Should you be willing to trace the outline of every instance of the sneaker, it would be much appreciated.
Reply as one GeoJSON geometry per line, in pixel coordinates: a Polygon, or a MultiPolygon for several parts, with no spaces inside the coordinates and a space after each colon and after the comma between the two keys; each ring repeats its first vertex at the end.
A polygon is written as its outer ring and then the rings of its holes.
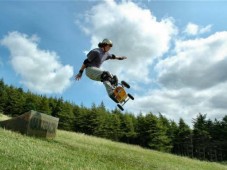
{"type": "Polygon", "coordinates": [[[116,75],[114,75],[111,82],[112,85],[117,86],[118,84],[118,79],[116,75]]]}

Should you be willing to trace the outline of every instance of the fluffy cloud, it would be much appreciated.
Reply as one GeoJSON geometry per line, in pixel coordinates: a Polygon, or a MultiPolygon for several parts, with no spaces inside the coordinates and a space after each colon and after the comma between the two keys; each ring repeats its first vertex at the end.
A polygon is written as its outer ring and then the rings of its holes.
{"type": "Polygon", "coordinates": [[[227,48],[226,50],[227,42],[227,32],[220,32],[210,36],[210,37],[192,40],[178,41],[175,48],[176,56],[171,56],[157,64],[156,68],[158,73],[158,81],[166,87],[180,89],[178,88],[189,87],[199,89],[203,89],[212,87],[227,80],[227,75],[225,74],[227,70],[227,48]]]}
{"type": "Polygon", "coordinates": [[[184,33],[188,34],[189,35],[193,35],[202,34],[210,31],[211,27],[211,25],[209,25],[205,27],[203,27],[193,23],[188,23],[184,31],[184,33]]]}
{"type": "Polygon", "coordinates": [[[227,75],[225,74],[227,71],[227,49],[225,48],[227,45],[227,32],[219,32],[205,38],[181,41],[177,41],[174,51],[175,51],[175,55],[167,57],[156,64],[155,68],[157,73],[157,81],[161,88],[155,90],[151,90],[144,95],[138,97],[136,106],[129,103],[128,108],[129,109],[148,112],[149,111],[156,113],[160,112],[166,115],[168,118],[176,120],[181,117],[189,123],[190,125],[193,117],[194,119],[198,113],[208,114],[208,118],[214,119],[215,118],[220,119],[226,114],[226,99],[225,93],[227,86],[227,75]]]}
{"type": "Polygon", "coordinates": [[[28,35],[17,32],[11,32],[1,40],[1,44],[5,46],[10,50],[11,56],[10,60],[13,67],[17,74],[21,76],[22,80],[21,82],[31,90],[34,91],[44,93],[60,93],[70,85],[70,79],[73,74],[73,68],[68,65],[64,66],[60,63],[58,55],[54,52],[39,49],[38,44],[39,38],[34,35],[30,37],[28,35]]]}
{"type": "Polygon", "coordinates": [[[86,23],[82,23],[84,31],[91,37],[92,48],[95,48],[100,41],[104,38],[108,38],[112,40],[114,45],[111,52],[117,55],[124,55],[128,57],[127,61],[116,61],[106,62],[104,65],[104,69],[108,70],[115,74],[120,75],[120,78],[128,80],[126,81],[148,82],[150,81],[149,74],[149,69],[154,60],[160,57],[169,50],[171,38],[177,31],[171,18],[166,18],[159,21],[156,19],[148,9],[144,9],[131,2],[124,1],[120,3],[108,0],[95,6],[84,15],[86,23]]]}

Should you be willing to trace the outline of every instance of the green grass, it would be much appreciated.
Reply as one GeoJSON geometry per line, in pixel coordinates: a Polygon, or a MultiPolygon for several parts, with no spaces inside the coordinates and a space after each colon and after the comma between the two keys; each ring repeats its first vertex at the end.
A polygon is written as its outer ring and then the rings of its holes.
{"type": "Polygon", "coordinates": [[[1,113],[0,114],[0,121],[2,120],[6,120],[11,118],[1,113]]]}
{"type": "MultiPolygon", "coordinates": [[[[133,170],[141,170],[145,169],[150,170],[217,170],[227,170],[227,166],[221,164],[195,160],[150,150],[144,149],[140,147],[114,142],[107,140],[89,136],[82,134],[69,132],[58,130],[56,138],[53,140],[49,140],[31,137],[26,136],[0,128],[0,169],[2,170],[7,169],[12,170],[19,169],[17,170],[34,169],[56,170],[60,169],[65,170],[133,170]]],[[[0,115],[0,120],[3,118],[0,115]]]]}

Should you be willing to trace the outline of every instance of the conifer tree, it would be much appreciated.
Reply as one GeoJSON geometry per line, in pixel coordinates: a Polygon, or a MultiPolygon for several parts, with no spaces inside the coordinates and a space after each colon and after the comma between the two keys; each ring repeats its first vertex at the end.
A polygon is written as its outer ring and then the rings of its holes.
{"type": "Polygon", "coordinates": [[[10,86],[7,90],[7,94],[8,98],[5,109],[4,108],[4,113],[14,116],[18,115],[23,114],[23,107],[25,103],[25,99],[23,93],[23,92],[20,88],[20,90],[15,88],[12,86],[10,86]]]}
{"type": "Polygon", "coordinates": [[[37,111],[42,112],[40,113],[44,113],[50,115],[51,113],[50,104],[49,106],[49,101],[46,96],[42,96],[42,97],[38,105],[38,107],[37,111]]]}
{"type": "Polygon", "coordinates": [[[37,96],[36,96],[29,91],[25,94],[25,103],[23,107],[24,112],[26,112],[30,110],[37,110],[37,105],[38,99],[37,101],[37,96]]]}
{"type": "Polygon", "coordinates": [[[193,148],[192,137],[192,133],[190,127],[186,124],[182,118],[180,118],[178,125],[178,129],[177,129],[175,138],[174,139],[174,150],[173,148],[174,153],[181,155],[188,156],[192,157],[193,155],[193,148]]]}
{"type": "Polygon", "coordinates": [[[0,82],[0,113],[3,112],[4,112],[4,108],[6,107],[6,104],[8,100],[8,94],[7,96],[6,86],[3,81],[3,79],[1,79],[0,82]]]}
{"type": "Polygon", "coordinates": [[[68,102],[64,102],[62,105],[61,109],[58,113],[59,121],[59,128],[70,131],[73,131],[74,127],[74,121],[75,117],[74,116],[73,109],[72,105],[68,102]]]}
{"type": "Polygon", "coordinates": [[[204,115],[203,116],[200,112],[199,115],[193,121],[193,138],[194,154],[197,158],[202,159],[206,159],[206,148],[209,144],[211,137],[210,135],[207,127],[206,114],[204,115]]]}

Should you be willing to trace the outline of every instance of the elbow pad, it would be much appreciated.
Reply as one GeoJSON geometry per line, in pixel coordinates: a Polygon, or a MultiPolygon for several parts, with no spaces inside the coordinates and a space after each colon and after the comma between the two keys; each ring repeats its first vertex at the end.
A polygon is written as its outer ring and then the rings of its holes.
{"type": "Polygon", "coordinates": [[[91,62],[87,59],[85,59],[83,63],[87,68],[87,65],[91,62]]]}

